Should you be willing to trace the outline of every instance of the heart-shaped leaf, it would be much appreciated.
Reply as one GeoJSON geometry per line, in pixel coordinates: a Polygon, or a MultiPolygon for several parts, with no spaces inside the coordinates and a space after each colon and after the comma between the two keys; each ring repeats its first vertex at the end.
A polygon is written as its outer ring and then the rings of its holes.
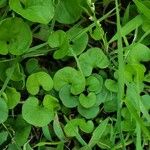
{"type": "Polygon", "coordinates": [[[87,119],[91,119],[96,117],[98,115],[99,111],[99,106],[94,106],[89,108],[85,108],[80,105],[78,105],[77,109],[78,107],[78,112],[84,117],[87,119]]]}
{"type": "Polygon", "coordinates": [[[100,75],[96,74],[94,74],[90,76],[86,79],[86,85],[87,87],[88,85],[87,90],[91,92],[95,92],[96,94],[100,92],[102,89],[103,83],[103,79],[100,75]]]}
{"type": "Polygon", "coordinates": [[[19,102],[21,97],[20,93],[17,91],[16,90],[16,89],[11,87],[7,87],[5,91],[6,97],[6,99],[5,100],[7,104],[9,109],[13,109],[19,102]]]}
{"type": "Polygon", "coordinates": [[[90,108],[94,106],[96,102],[96,94],[92,92],[90,92],[86,97],[85,95],[81,93],[79,97],[79,101],[81,105],[85,108],[90,108]]]}
{"type": "Polygon", "coordinates": [[[85,85],[85,79],[82,75],[81,72],[78,71],[71,67],[67,67],[63,68],[57,71],[55,75],[54,76],[54,87],[58,92],[64,85],[69,84],[71,84],[71,93],[75,95],[79,94],[84,91],[85,85]]]}
{"type": "Polygon", "coordinates": [[[146,61],[150,61],[150,49],[146,46],[140,43],[133,45],[128,53],[127,58],[128,63],[137,63],[141,61],[146,62],[146,61]]]}
{"type": "Polygon", "coordinates": [[[48,39],[48,43],[50,47],[54,48],[58,48],[59,49],[55,51],[53,56],[55,59],[59,59],[62,58],[68,54],[69,48],[69,43],[68,38],[65,32],[61,30],[57,30],[59,31],[56,31],[51,34],[50,35],[48,39]]]}
{"type": "MultiPolygon", "coordinates": [[[[83,30],[83,29],[78,27],[74,27],[69,30],[67,32],[68,39],[71,41],[70,44],[70,46],[76,55],[79,55],[85,50],[88,43],[88,37],[87,33],[82,34],[82,36],[80,36],[80,37],[76,39],[75,37],[79,35],[78,34],[82,32],[83,30]]],[[[72,56],[71,52],[70,54],[69,52],[69,56],[72,56]]]]}
{"type": "Polygon", "coordinates": [[[44,24],[48,24],[50,22],[54,15],[54,8],[52,0],[30,0],[26,1],[14,0],[10,0],[9,2],[10,8],[23,17],[33,22],[43,23],[44,24]]]}
{"type": "Polygon", "coordinates": [[[8,18],[0,22],[0,54],[5,55],[9,53],[13,54],[14,55],[20,55],[28,51],[28,49],[32,41],[32,34],[29,27],[26,23],[24,23],[22,19],[14,17],[15,18],[8,18]]]}
{"type": "Polygon", "coordinates": [[[76,136],[79,131],[79,128],[86,133],[91,133],[93,131],[94,127],[94,125],[92,121],[87,121],[87,122],[83,119],[73,119],[68,122],[67,123],[64,128],[64,130],[66,134],[68,137],[72,137],[76,136]]]}
{"type": "Polygon", "coordinates": [[[114,92],[118,92],[118,83],[115,81],[110,79],[106,79],[105,84],[105,86],[109,91],[114,92]]]}
{"type": "Polygon", "coordinates": [[[50,75],[45,72],[39,72],[31,74],[27,79],[26,86],[26,87],[29,93],[33,95],[36,95],[39,91],[40,86],[42,86],[42,88],[46,91],[50,91],[53,87],[53,81],[50,75]]]}
{"type": "Polygon", "coordinates": [[[52,96],[46,95],[44,98],[43,102],[43,106],[39,104],[39,100],[35,97],[29,97],[25,102],[22,109],[22,114],[24,119],[29,123],[35,126],[37,126],[41,127],[45,126],[53,120],[55,113],[55,112],[57,101],[55,101],[55,98],[50,97],[52,96]]]}
{"type": "Polygon", "coordinates": [[[88,50],[80,55],[79,60],[81,67],[82,70],[85,76],[87,76],[91,75],[93,68],[105,68],[109,65],[109,61],[107,57],[103,52],[101,49],[97,48],[92,48],[88,50]]]}
{"type": "Polygon", "coordinates": [[[8,107],[4,99],[0,98],[0,124],[6,121],[8,117],[8,107]]]}
{"type": "Polygon", "coordinates": [[[59,96],[64,106],[69,108],[73,108],[77,106],[79,102],[78,99],[78,97],[77,96],[73,96],[71,93],[71,85],[65,85],[60,89],[59,94],[59,96]]]}

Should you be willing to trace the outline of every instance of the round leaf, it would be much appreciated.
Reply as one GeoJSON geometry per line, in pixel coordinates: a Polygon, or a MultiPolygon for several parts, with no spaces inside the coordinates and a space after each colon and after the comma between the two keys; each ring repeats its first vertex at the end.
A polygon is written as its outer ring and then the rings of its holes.
{"type": "Polygon", "coordinates": [[[9,109],[12,109],[19,103],[21,96],[19,92],[17,92],[15,88],[7,87],[9,88],[6,88],[5,92],[6,96],[7,100],[6,98],[6,102],[7,104],[9,109]]]}
{"type": "Polygon", "coordinates": [[[90,108],[95,105],[96,101],[96,97],[95,93],[91,92],[87,95],[89,96],[85,96],[84,94],[80,94],[79,99],[80,104],[85,108],[90,108]]]}
{"type": "Polygon", "coordinates": [[[87,119],[91,119],[96,117],[98,115],[99,111],[99,107],[98,106],[94,106],[90,108],[85,108],[80,105],[78,107],[78,111],[81,115],[87,119]]]}
{"type": "Polygon", "coordinates": [[[81,67],[82,70],[85,76],[87,76],[91,75],[93,68],[105,68],[109,65],[109,61],[107,57],[103,52],[101,49],[97,48],[92,48],[88,50],[80,55],[79,60],[81,67]]]}
{"type": "MultiPolygon", "coordinates": [[[[88,37],[87,33],[82,34],[82,36],[76,39],[73,38],[79,35],[78,34],[82,32],[83,30],[84,29],[77,27],[79,28],[75,27],[74,27],[72,28],[68,31],[67,30],[67,35],[68,37],[71,42],[70,41],[70,46],[73,50],[76,55],[79,55],[85,50],[88,43],[88,37]]],[[[67,55],[72,56],[72,54],[70,53],[67,55]]]]}
{"type": "Polygon", "coordinates": [[[73,96],[71,93],[70,88],[71,90],[71,86],[69,85],[65,85],[60,89],[59,94],[59,96],[64,106],[69,108],[73,108],[77,106],[79,102],[78,101],[78,97],[77,96],[73,96]]]}
{"type": "Polygon", "coordinates": [[[54,76],[54,86],[55,90],[59,91],[63,86],[67,84],[71,84],[71,93],[75,95],[79,94],[84,91],[85,85],[85,79],[80,72],[71,67],[65,67],[65,68],[58,70],[54,76]]]}
{"type": "Polygon", "coordinates": [[[118,92],[118,83],[115,81],[110,79],[106,79],[105,84],[105,86],[109,91],[114,92],[118,92]]]}
{"type": "Polygon", "coordinates": [[[39,92],[39,87],[42,86],[42,88],[46,91],[50,91],[53,87],[53,81],[50,75],[45,72],[36,72],[38,73],[34,73],[30,75],[27,79],[26,86],[27,89],[30,94],[35,95],[39,92]]]}
{"type": "Polygon", "coordinates": [[[38,99],[35,97],[29,97],[25,102],[23,105],[22,110],[22,114],[24,119],[29,123],[35,126],[41,127],[45,126],[53,120],[54,116],[54,111],[46,107],[48,106],[46,105],[47,106],[43,105],[45,106],[40,106],[39,103],[38,99]]]}
{"type": "Polygon", "coordinates": [[[48,24],[50,22],[54,15],[54,8],[52,0],[30,0],[26,1],[14,0],[10,0],[9,2],[10,8],[23,17],[33,22],[43,23],[44,24],[48,24]]]}
{"type": "Polygon", "coordinates": [[[96,74],[94,74],[90,76],[86,79],[86,85],[88,86],[87,90],[92,92],[99,93],[101,91],[103,83],[103,79],[100,75],[96,74]]]}
{"type": "Polygon", "coordinates": [[[7,55],[5,54],[10,53],[14,55],[20,55],[28,51],[28,49],[32,41],[32,34],[28,25],[24,23],[22,19],[14,17],[15,18],[8,18],[4,20],[0,23],[0,54],[7,55]]]}
{"type": "Polygon", "coordinates": [[[54,32],[51,34],[50,35],[48,39],[48,43],[50,47],[54,48],[58,48],[59,49],[55,51],[53,56],[55,59],[59,59],[62,58],[68,54],[69,46],[69,44],[67,36],[65,32],[61,30],[57,30],[59,31],[54,32]]]}

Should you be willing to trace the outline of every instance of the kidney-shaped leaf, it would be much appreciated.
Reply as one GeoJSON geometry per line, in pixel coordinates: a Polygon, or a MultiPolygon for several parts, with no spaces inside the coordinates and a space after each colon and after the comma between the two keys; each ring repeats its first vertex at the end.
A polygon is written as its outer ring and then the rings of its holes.
{"type": "Polygon", "coordinates": [[[77,108],[78,110],[78,111],[81,115],[87,119],[90,119],[94,118],[98,115],[99,111],[99,106],[95,106],[88,108],[84,108],[84,107],[80,105],[79,104],[77,108]]]}
{"type": "Polygon", "coordinates": [[[0,124],[6,121],[8,117],[8,107],[5,101],[3,100],[5,99],[0,98],[0,124]]]}
{"type": "Polygon", "coordinates": [[[71,89],[70,91],[71,87],[71,85],[65,85],[60,89],[59,94],[59,96],[64,106],[69,108],[73,108],[77,106],[79,102],[78,99],[78,97],[77,96],[73,96],[71,93],[71,89]]]}
{"type": "MultiPolygon", "coordinates": [[[[53,120],[55,113],[54,114],[56,106],[54,103],[54,99],[53,99],[50,97],[46,95],[44,98],[43,102],[43,106],[39,104],[39,100],[35,97],[29,97],[25,102],[22,109],[22,113],[24,120],[25,120],[29,123],[35,126],[41,127],[45,126],[53,120]]],[[[57,104],[57,101],[56,102],[57,104]]]]}
{"type": "Polygon", "coordinates": [[[72,137],[76,136],[79,131],[79,127],[83,132],[87,133],[91,133],[93,131],[94,127],[94,125],[92,121],[87,121],[87,122],[83,119],[73,119],[69,121],[64,128],[64,130],[66,134],[68,137],[72,137]]]}
{"type": "Polygon", "coordinates": [[[14,17],[16,18],[8,18],[4,20],[0,23],[0,54],[5,55],[9,53],[13,54],[14,55],[20,55],[26,52],[28,49],[32,41],[32,34],[29,27],[26,23],[24,23],[22,19],[18,18],[14,17]]]}
{"type": "Polygon", "coordinates": [[[64,85],[69,84],[71,84],[71,93],[75,95],[80,94],[82,91],[83,93],[83,91],[85,87],[85,79],[82,74],[78,71],[71,67],[66,67],[64,68],[63,68],[57,71],[55,75],[54,76],[54,87],[58,92],[64,85]]]}
{"type": "Polygon", "coordinates": [[[54,8],[52,0],[30,0],[26,1],[14,0],[10,0],[9,2],[10,8],[23,17],[33,22],[43,23],[44,24],[48,24],[53,17],[54,15],[54,8]]]}
{"type": "Polygon", "coordinates": [[[133,62],[131,63],[135,62],[133,63],[137,62],[144,61],[142,62],[149,61],[150,61],[150,49],[146,46],[140,43],[133,45],[128,53],[127,57],[127,61],[130,63],[133,62]]]}
{"type": "MultiPolygon", "coordinates": [[[[70,44],[71,47],[75,54],[78,55],[80,54],[85,50],[88,43],[88,34],[86,33],[82,34],[79,38],[76,39],[75,37],[76,37],[85,29],[83,29],[79,27],[74,27],[69,30],[67,32],[68,39],[71,41],[70,44]]],[[[69,55],[73,56],[72,55],[71,52],[69,55]]]]}
{"type": "Polygon", "coordinates": [[[80,104],[85,108],[89,108],[95,105],[96,101],[96,94],[92,92],[91,92],[86,96],[82,93],[80,94],[79,99],[80,104]]]}
{"type": "Polygon", "coordinates": [[[100,92],[102,89],[103,83],[103,79],[100,75],[96,74],[94,74],[90,76],[86,79],[86,85],[88,86],[87,89],[87,90],[91,92],[95,92],[96,94],[100,92]]]}
{"type": "Polygon", "coordinates": [[[19,103],[20,99],[21,96],[19,92],[15,90],[17,89],[9,87],[8,88],[7,87],[5,91],[6,97],[6,102],[8,106],[9,109],[12,109],[19,103]]]}
{"type": "Polygon", "coordinates": [[[59,49],[55,51],[53,56],[55,59],[59,59],[62,58],[68,54],[69,47],[69,43],[68,38],[65,32],[61,30],[57,30],[59,31],[56,31],[51,34],[50,35],[48,39],[48,43],[50,47],[54,48],[58,48],[59,49]]]}
{"type": "Polygon", "coordinates": [[[53,81],[50,75],[45,72],[41,72],[43,71],[31,74],[27,79],[26,86],[26,87],[29,93],[33,95],[36,95],[39,91],[40,86],[42,86],[42,88],[46,91],[50,91],[53,87],[53,81]]]}
{"type": "Polygon", "coordinates": [[[85,76],[89,76],[92,72],[93,68],[105,68],[109,65],[109,61],[107,57],[103,52],[101,49],[97,48],[92,48],[88,50],[80,55],[79,60],[81,67],[82,70],[85,76]]]}

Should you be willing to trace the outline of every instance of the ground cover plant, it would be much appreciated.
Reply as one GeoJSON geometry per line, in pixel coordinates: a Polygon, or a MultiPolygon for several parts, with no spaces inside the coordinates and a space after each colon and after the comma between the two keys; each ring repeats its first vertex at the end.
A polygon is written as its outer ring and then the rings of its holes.
{"type": "Polygon", "coordinates": [[[0,0],[0,149],[3,150],[70,150],[96,150],[100,149],[113,150],[150,150],[150,47],[150,0],[144,0],[123,1],[115,0],[0,0]]]}

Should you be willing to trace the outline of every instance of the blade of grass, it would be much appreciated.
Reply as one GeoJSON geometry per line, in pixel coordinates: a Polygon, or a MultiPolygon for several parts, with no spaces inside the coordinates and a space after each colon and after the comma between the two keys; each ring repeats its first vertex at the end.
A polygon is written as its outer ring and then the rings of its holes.
{"type": "Polygon", "coordinates": [[[121,142],[123,147],[121,147],[125,150],[125,143],[122,131],[121,120],[121,113],[122,105],[122,101],[124,94],[124,65],[123,50],[122,39],[121,26],[120,22],[119,7],[118,0],[115,0],[116,10],[117,21],[117,25],[118,41],[118,66],[119,64],[118,69],[118,92],[117,96],[118,102],[117,107],[118,105],[117,114],[117,120],[116,125],[119,131],[120,135],[121,142]]]}

